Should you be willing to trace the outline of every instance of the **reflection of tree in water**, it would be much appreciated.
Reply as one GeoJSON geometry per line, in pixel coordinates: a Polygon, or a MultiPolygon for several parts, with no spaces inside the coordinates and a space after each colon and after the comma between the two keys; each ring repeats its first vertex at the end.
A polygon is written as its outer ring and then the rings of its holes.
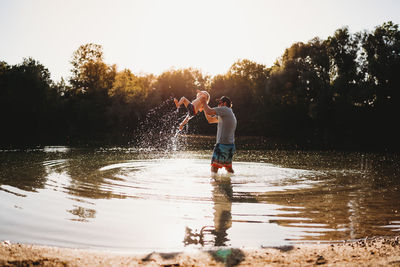
{"type": "Polygon", "coordinates": [[[70,184],[67,189],[69,194],[75,196],[96,199],[126,198],[123,194],[114,193],[113,181],[117,181],[119,178],[115,177],[119,170],[119,168],[106,171],[100,171],[101,168],[113,161],[112,155],[104,153],[97,153],[86,151],[84,153],[76,155],[74,158],[70,159],[70,163],[67,171],[71,179],[70,184]]]}
{"type": "Polygon", "coordinates": [[[338,240],[360,238],[368,236],[383,236],[391,233],[384,226],[390,225],[394,221],[400,221],[400,185],[399,166],[390,162],[383,162],[379,160],[361,157],[360,161],[359,170],[339,171],[326,172],[326,177],[319,177],[320,183],[315,183],[310,187],[286,190],[282,192],[270,192],[258,195],[258,201],[280,205],[283,213],[274,215],[279,219],[269,221],[287,227],[300,227],[310,229],[299,239],[316,240],[338,240]]]}
{"type": "Polygon", "coordinates": [[[94,209],[90,209],[75,205],[74,205],[72,210],[66,210],[70,213],[74,215],[79,217],[79,219],[72,219],[70,220],[75,221],[88,222],[88,219],[93,218],[95,218],[96,214],[96,210],[94,209]]]}
{"type": "MultiPolygon", "coordinates": [[[[77,197],[76,201],[93,204],[84,200],[85,198],[94,199],[99,199],[126,198],[126,196],[121,193],[115,192],[116,187],[113,183],[119,180],[116,176],[120,170],[119,168],[105,171],[100,171],[101,168],[107,165],[111,162],[120,162],[121,160],[120,154],[117,155],[115,159],[113,153],[95,153],[92,151],[84,151],[84,153],[79,153],[69,160],[69,163],[67,171],[70,177],[70,183],[66,189],[68,190],[68,194],[77,197]]],[[[74,221],[87,222],[96,216],[96,211],[95,209],[74,205],[72,209],[66,211],[78,217],[78,219],[70,219],[74,221]]]]}
{"type": "Polygon", "coordinates": [[[400,229],[400,177],[400,162],[396,156],[389,157],[372,154],[358,155],[342,159],[347,164],[342,170],[334,159],[331,165],[339,169],[325,168],[319,175],[302,179],[294,179],[286,184],[290,187],[282,191],[273,191],[253,193],[233,190],[230,179],[213,181],[214,220],[214,226],[205,226],[198,232],[188,228],[185,245],[194,244],[223,246],[229,242],[227,232],[231,225],[232,217],[231,208],[232,202],[275,204],[279,206],[274,215],[267,214],[271,219],[263,223],[275,223],[283,227],[299,228],[300,235],[295,238],[302,240],[339,240],[361,238],[368,236],[374,236],[397,235],[396,229],[400,229]],[[306,182],[306,186],[302,186],[302,182],[306,182]],[[297,181],[301,181],[298,187],[297,181]]]}
{"type": "MultiPolygon", "coordinates": [[[[100,195],[100,193],[96,193],[95,187],[83,183],[79,183],[79,179],[73,179],[77,177],[90,177],[90,172],[95,173],[96,169],[84,168],[88,161],[76,160],[65,160],[67,154],[63,153],[54,153],[48,154],[41,151],[22,151],[20,152],[0,153],[0,185],[6,185],[26,191],[34,192],[38,189],[51,188],[58,191],[67,189],[69,195],[87,196],[90,195],[100,195]],[[80,172],[80,175],[74,176],[70,176],[71,172],[73,174],[80,172]],[[65,183],[64,177],[70,183],[65,183]]],[[[96,213],[95,209],[87,208],[74,205],[72,209],[66,211],[80,218],[71,220],[86,221],[90,218],[95,218],[96,213]]],[[[0,188],[0,190],[19,196],[24,197],[26,196],[11,189],[0,188]]],[[[78,198],[76,201],[89,203],[78,198]]],[[[101,183],[103,179],[96,179],[101,183]]],[[[68,156],[73,156],[73,154],[68,154],[68,156]]]]}
{"type": "MultiPolygon", "coordinates": [[[[47,180],[46,176],[46,172],[43,164],[44,156],[46,155],[40,153],[26,152],[20,152],[0,153],[0,185],[8,185],[25,191],[29,191],[34,192],[38,189],[44,188],[47,180]]],[[[21,195],[16,193],[7,190],[7,192],[18,195],[21,195]]],[[[0,188],[0,190],[6,190],[0,188]]]]}
{"type": "MultiPolygon", "coordinates": [[[[98,170],[105,165],[118,160],[122,160],[119,154],[114,160],[113,155],[102,153],[97,154],[92,151],[82,150],[83,151],[72,152],[67,154],[63,153],[53,153],[55,154],[42,153],[41,151],[0,153],[0,185],[9,185],[27,191],[35,191],[46,187],[48,180],[52,173],[62,173],[69,181],[69,185],[61,184],[64,189],[68,190],[68,194],[75,196],[95,199],[124,198],[122,194],[115,193],[111,190],[113,186],[107,186],[113,181],[118,180],[115,176],[119,169],[103,171],[98,170]],[[58,165],[46,165],[49,161],[63,160],[62,164],[58,165]]],[[[55,184],[61,181],[54,181],[55,184]]],[[[55,185],[60,187],[60,184],[55,185]]]]}
{"type": "MultiPolygon", "coordinates": [[[[93,204],[84,199],[95,199],[126,198],[122,193],[115,192],[119,187],[114,186],[114,183],[119,181],[117,175],[120,169],[101,171],[98,169],[113,162],[117,162],[125,159],[121,153],[96,153],[92,150],[78,149],[63,153],[44,153],[41,151],[0,153],[0,185],[7,185],[27,191],[33,191],[46,188],[67,193],[73,200],[93,206],[93,204]]],[[[68,212],[82,219],[80,221],[87,221],[88,218],[94,218],[96,213],[95,209],[74,205],[68,212]]],[[[19,193],[9,191],[12,189],[0,189],[19,196],[26,196],[19,193]]]]}

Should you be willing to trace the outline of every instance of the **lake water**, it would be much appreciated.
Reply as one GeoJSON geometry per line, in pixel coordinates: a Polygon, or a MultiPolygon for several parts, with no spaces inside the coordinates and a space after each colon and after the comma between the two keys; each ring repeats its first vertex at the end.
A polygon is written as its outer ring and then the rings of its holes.
{"type": "Polygon", "coordinates": [[[45,147],[40,149],[0,151],[0,240],[35,244],[119,251],[166,251],[219,246],[246,247],[278,246],[301,242],[331,242],[375,236],[399,235],[400,231],[400,171],[398,155],[386,154],[331,152],[309,152],[238,149],[234,159],[235,175],[228,175],[224,170],[213,176],[210,172],[210,158],[213,148],[189,150],[172,149],[158,150],[127,148],[94,148],[45,147]]]}

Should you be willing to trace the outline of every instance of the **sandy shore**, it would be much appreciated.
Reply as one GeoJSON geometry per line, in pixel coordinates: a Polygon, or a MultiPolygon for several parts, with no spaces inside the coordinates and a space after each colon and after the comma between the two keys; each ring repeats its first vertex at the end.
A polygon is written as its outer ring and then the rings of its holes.
{"type": "Polygon", "coordinates": [[[336,244],[300,245],[273,248],[247,249],[224,249],[207,251],[199,250],[192,252],[162,253],[154,252],[146,255],[132,254],[133,255],[90,251],[86,250],[19,244],[12,244],[6,241],[0,242],[0,266],[313,266],[317,265],[332,266],[400,266],[400,236],[384,238],[380,237],[336,244]]]}

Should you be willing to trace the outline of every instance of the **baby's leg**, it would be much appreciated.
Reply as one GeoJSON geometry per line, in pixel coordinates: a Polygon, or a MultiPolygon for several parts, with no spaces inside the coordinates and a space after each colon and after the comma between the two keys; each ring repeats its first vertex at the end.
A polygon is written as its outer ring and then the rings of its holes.
{"type": "Polygon", "coordinates": [[[190,102],[187,98],[183,97],[180,97],[182,98],[178,101],[175,97],[174,99],[174,103],[175,103],[177,108],[178,108],[183,104],[184,104],[186,108],[187,106],[190,102]]]}
{"type": "Polygon", "coordinates": [[[190,118],[188,114],[179,126],[179,130],[182,130],[184,126],[185,125],[186,125],[190,118]]]}

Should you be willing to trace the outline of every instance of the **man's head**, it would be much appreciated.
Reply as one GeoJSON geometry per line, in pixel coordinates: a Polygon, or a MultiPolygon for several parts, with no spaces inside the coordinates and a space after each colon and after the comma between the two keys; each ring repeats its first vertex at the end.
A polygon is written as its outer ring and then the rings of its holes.
{"type": "Polygon", "coordinates": [[[220,98],[216,99],[216,100],[218,104],[218,106],[223,105],[224,105],[230,108],[232,107],[232,103],[229,97],[223,96],[220,98]]]}

